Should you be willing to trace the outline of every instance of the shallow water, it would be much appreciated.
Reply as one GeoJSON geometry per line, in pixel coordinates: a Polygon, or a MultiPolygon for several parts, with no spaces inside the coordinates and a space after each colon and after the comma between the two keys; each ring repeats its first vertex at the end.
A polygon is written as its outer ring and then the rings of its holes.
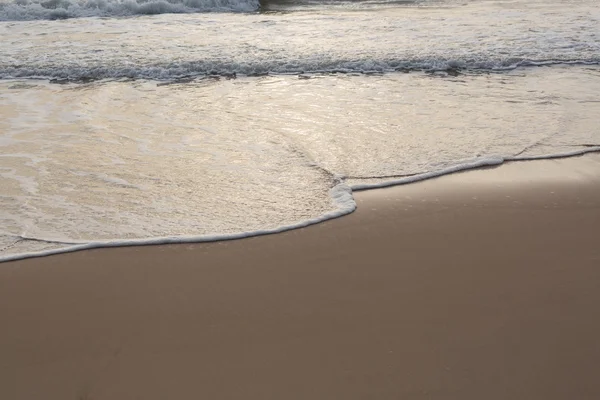
{"type": "Polygon", "coordinates": [[[254,13],[212,13],[177,15],[169,14],[131,18],[77,18],[60,21],[11,21],[0,24],[2,47],[0,59],[0,78],[46,78],[80,80],[108,78],[143,78],[164,80],[205,75],[291,73],[335,71],[354,72],[388,72],[397,70],[458,68],[492,70],[512,69],[518,66],[559,63],[597,64],[600,60],[600,9],[594,1],[570,2],[550,0],[545,7],[537,6],[541,3],[522,0],[509,2],[478,1],[456,6],[451,2],[442,7],[389,6],[365,10],[333,9],[325,8],[288,12],[254,13]]]}
{"type": "Polygon", "coordinates": [[[547,156],[593,150],[600,145],[600,37],[599,10],[589,1],[473,1],[467,2],[373,3],[284,2],[263,4],[263,13],[168,14],[130,18],[77,18],[60,21],[0,21],[0,218],[0,260],[24,253],[71,248],[72,244],[97,246],[149,241],[205,240],[281,230],[342,215],[355,209],[349,190],[405,182],[473,166],[499,163],[506,159],[547,156]]]}

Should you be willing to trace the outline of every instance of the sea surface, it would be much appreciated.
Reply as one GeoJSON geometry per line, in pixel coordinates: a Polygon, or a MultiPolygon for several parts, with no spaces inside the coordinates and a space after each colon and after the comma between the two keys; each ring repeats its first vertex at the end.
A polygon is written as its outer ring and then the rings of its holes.
{"type": "Polygon", "coordinates": [[[600,150],[600,7],[597,0],[398,0],[394,1],[186,0],[155,1],[129,0],[0,0],[0,261],[94,247],[225,239],[286,230],[351,213],[355,208],[352,191],[412,182],[456,171],[515,160],[565,156],[600,150]]]}

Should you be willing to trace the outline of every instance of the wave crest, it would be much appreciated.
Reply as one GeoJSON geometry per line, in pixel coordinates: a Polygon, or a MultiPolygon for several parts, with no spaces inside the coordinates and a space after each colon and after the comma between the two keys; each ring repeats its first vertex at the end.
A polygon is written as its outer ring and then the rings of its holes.
{"type": "Polygon", "coordinates": [[[245,12],[257,10],[259,6],[259,0],[152,0],[148,1],[142,0],[14,0],[9,3],[0,3],[0,21],[17,21],[47,19],[61,19],[85,17],[105,17],[160,14],[167,13],[183,13],[224,11],[245,12]]]}
{"type": "Polygon", "coordinates": [[[411,60],[329,60],[325,62],[312,60],[285,60],[281,61],[259,60],[243,63],[231,61],[217,61],[213,60],[173,63],[161,65],[111,65],[85,66],[65,65],[61,66],[53,65],[0,65],[0,79],[47,79],[68,82],[82,82],[106,79],[144,79],[166,81],[211,76],[219,76],[223,77],[304,74],[353,73],[364,74],[419,71],[432,73],[441,72],[451,75],[458,75],[464,73],[493,72],[511,71],[518,68],[557,65],[600,65],[600,59],[591,58],[578,60],[564,59],[538,60],[523,59],[491,60],[476,62],[468,62],[461,60],[433,59],[411,60]]]}

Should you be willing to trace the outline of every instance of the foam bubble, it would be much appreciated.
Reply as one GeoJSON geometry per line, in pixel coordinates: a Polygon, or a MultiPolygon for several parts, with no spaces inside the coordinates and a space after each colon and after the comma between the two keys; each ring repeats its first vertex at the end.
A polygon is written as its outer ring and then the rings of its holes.
{"type": "Polygon", "coordinates": [[[108,79],[144,79],[164,81],[176,81],[183,78],[190,79],[220,76],[225,77],[300,74],[307,75],[356,73],[363,74],[419,71],[433,73],[440,72],[452,75],[466,73],[511,71],[520,68],[557,65],[600,65],[600,58],[594,57],[587,59],[569,59],[537,60],[533,59],[501,60],[492,58],[475,62],[459,59],[437,59],[439,58],[382,60],[375,59],[352,61],[343,59],[331,60],[287,60],[285,64],[277,60],[254,60],[244,63],[211,60],[190,62],[172,63],[168,65],[112,66],[108,67],[54,66],[0,66],[0,79],[49,79],[56,83],[79,82],[108,79]]]}
{"type": "MultiPolygon", "coordinates": [[[[40,257],[58,254],[98,248],[119,247],[149,245],[192,243],[208,242],[239,239],[256,236],[279,233],[312,225],[352,213],[356,208],[356,204],[351,194],[351,189],[343,183],[339,183],[330,190],[330,195],[334,204],[336,209],[315,218],[304,220],[299,222],[270,229],[259,230],[228,234],[207,235],[193,236],[176,236],[121,240],[94,241],[80,244],[75,244],[64,242],[65,247],[55,248],[38,251],[0,256],[0,263],[4,262],[36,257],[40,257]]],[[[18,236],[17,239],[44,241],[36,238],[32,238],[24,236],[18,236]]],[[[60,244],[62,242],[54,241],[54,243],[60,244]]]]}
{"type": "Polygon", "coordinates": [[[9,3],[0,3],[0,21],[16,21],[46,19],[52,20],[85,17],[105,17],[160,14],[171,13],[185,13],[219,11],[228,11],[247,12],[257,10],[260,3],[256,0],[153,0],[149,1],[137,0],[15,0],[9,3]]]}
{"type": "MultiPolygon", "coordinates": [[[[81,244],[63,243],[64,247],[56,247],[44,250],[0,256],[0,263],[5,262],[37,257],[41,257],[59,254],[99,248],[173,244],[196,243],[231,240],[278,233],[309,226],[352,213],[356,208],[356,203],[352,195],[352,191],[380,188],[413,183],[462,171],[503,164],[504,162],[563,158],[581,155],[594,152],[600,152],[600,146],[568,152],[529,157],[493,157],[483,158],[448,168],[440,170],[396,180],[391,180],[377,184],[349,186],[343,182],[339,183],[330,190],[330,196],[337,209],[315,218],[309,219],[293,224],[286,225],[271,229],[259,230],[230,234],[191,236],[177,236],[121,240],[95,241],[81,244]]],[[[24,237],[15,237],[18,239],[40,241],[39,239],[24,237]]],[[[61,244],[61,242],[46,241],[50,243],[61,244]]]]}

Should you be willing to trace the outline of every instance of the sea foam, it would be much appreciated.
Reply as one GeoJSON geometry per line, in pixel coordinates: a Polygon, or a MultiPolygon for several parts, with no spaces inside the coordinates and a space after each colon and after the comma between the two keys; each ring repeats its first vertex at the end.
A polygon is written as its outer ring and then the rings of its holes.
{"type": "MultiPolygon", "coordinates": [[[[600,146],[591,146],[586,148],[568,152],[536,156],[510,157],[486,157],[439,170],[395,180],[389,180],[382,183],[372,184],[362,184],[350,186],[342,181],[334,186],[329,193],[331,198],[337,209],[322,215],[318,217],[271,229],[242,232],[231,234],[191,236],[178,236],[117,240],[93,241],[85,243],[64,243],[65,247],[47,250],[0,256],[0,263],[30,258],[41,257],[90,249],[133,246],[196,243],[232,240],[264,235],[274,234],[305,227],[341,217],[351,213],[356,210],[356,203],[352,195],[352,191],[357,191],[409,184],[454,173],[486,167],[500,165],[506,162],[538,160],[547,159],[566,158],[600,151],[600,146]]],[[[26,239],[40,240],[35,238],[20,237],[16,239],[26,239]]]]}
{"type": "Polygon", "coordinates": [[[341,59],[333,60],[322,59],[294,60],[254,60],[243,63],[211,60],[174,63],[167,65],[92,66],[88,67],[71,65],[56,66],[12,65],[0,65],[0,79],[50,79],[53,83],[84,82],[113,79],[143,79],[177,83],[183,79],[188,80],[215,77],[247,77],[271,75],[289,75],[354,74],[365,74],[419,71],[433,73],[440,72],[449,74],[503,72],[514,70],[520,68],[559,65],[600,65],[600,58],[593,57],[588,59],[514,59],[506,60],[490,58],[486,60],[472,61],[465,59],[428,58],[420,59],[348,60],[341,59]]]}
{"type": "Polygon", "coordinates": [[[47,19],[51,20],[86,17],[111,17],[173,13],[218,12],[226,11],[243,12],[255,11],[259,6],[259,2],[255,0],[156,0],[150,1],[134,0],[15,0],[9,3],[0,3],[0,21],[18,21],[47,19]]]}

